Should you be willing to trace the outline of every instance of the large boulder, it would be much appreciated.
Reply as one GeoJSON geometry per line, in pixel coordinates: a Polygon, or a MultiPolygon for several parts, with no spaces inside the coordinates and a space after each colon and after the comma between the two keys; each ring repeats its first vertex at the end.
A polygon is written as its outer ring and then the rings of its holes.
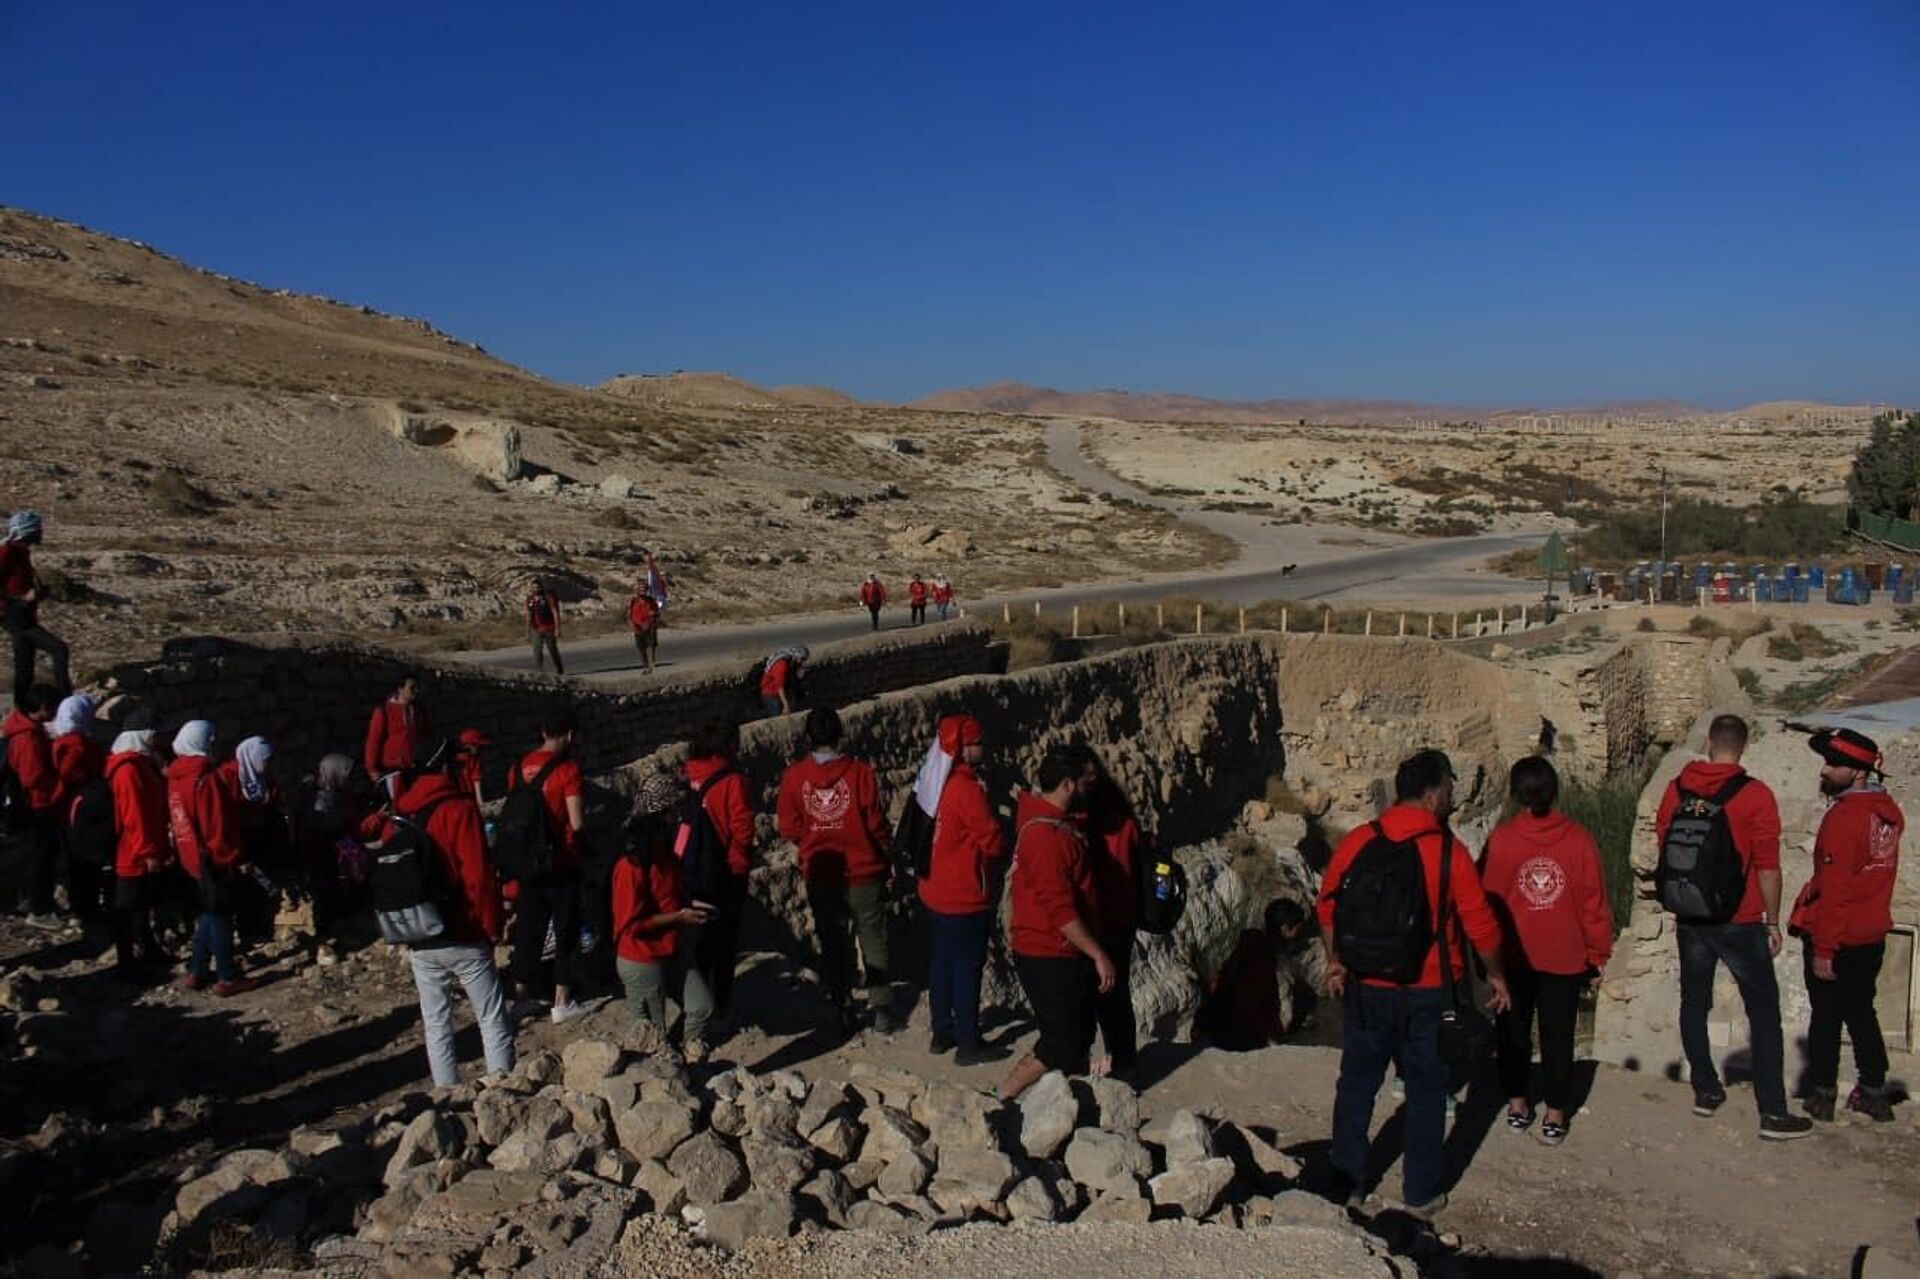
{"type": "Polygon", "coordinates": [[[755,1190],[770,1191],[790,1196],[813,1175],[817,1164],[812,1150],[804,1145],[749,1136],[742,1144],[750,1180],[755,1190]]]}
{"type": "Polygon", "coordinates": [[[749,1239],[762,1238],[784,1239],[791,1235],[797,1222],[794,1199],[789,1195],[757,1188],[735,1200],[710,1204],[701,1209],[705,1237],[710,1243],[730,1251],[738,1251],[749,1239]]]}
{"type": "Polygon", "coordinates": [[[933,1164],[917,1151],[908,1151],[889,1161],[875,1185],[875,1191],[891,1200],[900,1200],[919,1195],[927,1186],[933,1175],[933,1164]]]}
{"type": "Polygon", "coordinates": [[[463,1126],[454,1116],[437,1110],[427,1110],[416,1116],[407,1126],[389,1161],[383,1177],[383,1184],[389,1188],[395,1184],[401,1174],[416,1165],[459,1156],[465,1147],[465,1134],[463,1126]]]}
{"type": "Polygon", "coordinates": [[[947,1083],[933,1083],[915,1104],[912,1116],[925,1127],[931,1140],[944,1152],[950,1148],[997,1149],[996,1122],[1002,1106],[996,1099],[974,1090],[947,1083]]]}
{"type": "Polygon", "coordinates": [[[508,421],[481,421],[464,424],[453,441],[455,452],[461,464],[476,474],[496,483],[505,483],[519,478],[524,467],[521,434],[518,425],[508,421]]]}
{"type": "Polygon", "coordinates": [[[900,1111],[888,1106],[871,1106],[859,1117],[866,1134],[858,1157],[863,1161],[874,1160],[886,1165],[900,1155],[917,1152],[927,1139],[926,1131],[900,1111]]]}
{"type": "Polygon", "coordinates": [[[1021,1180],[1006,1194],[1005,1204],[1013,1221],[1035,1221],[1052,1222],[1060,1216],[1060,1206],[1052,1191],[1044,1181],[1037,1177],[1030,1176],[1021,1180]]]}
{"type": "Polygon", "coordinates": [[[1112,1077],[1099,1077],[1076,1082],[1076,1092],[1084,1091],[1088,1111],[1094,1115],[1097,1126],[1109,1132],[1132,1135],[1139,1131],[1141,1120],[1138,1093],[1128,1084],[1112,1077]]]}
{"type": "Polygon", "coordinates": [[[1205,1121],[1192,1111],[1183,1109],[1172,1114],[1165,1130],[1164,1145],[1167,1167],[1172,1168],[1184,1167],[1200,1163],[1216,1157],[1211,1131],[1205,1121]]]}
{"type": "Polygon", "coordinates": [[[595,1038],[582,1038],[568,1042],[562,1051],[562,1078],[566,1088],[590,1092],[599,1081],[618,1073],[624,1054],[620,1046],[607,1040],[595,1038]]]}

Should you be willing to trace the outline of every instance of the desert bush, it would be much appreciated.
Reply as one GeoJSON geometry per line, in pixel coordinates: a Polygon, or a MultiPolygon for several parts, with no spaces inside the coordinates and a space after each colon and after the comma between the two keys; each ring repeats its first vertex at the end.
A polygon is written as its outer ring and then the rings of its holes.
{"type": "Polygon", "coordinates": [[[203,517],[212,514],[220,503],[212,495],[192,482],[182,471],[169,468],[156,475],[148,490],[162,514],[179,517],[203,517]]]}
{"type": "Polygon", "coordinates": [[[1763,686],[1758,673],[1749,668],[1735,668],[1734,673],[1737,682],[1741,688],[1748,696],[1757,700],[1761,699],[1763,695],[1763,686]]]}
{"type": "MultiPolygon", "coordinates": [[[[1846,547],[1845,509],[1842,505],[1809,503],[1796,494],[1769,495],[1759,503],[1741,508],[1702,498],[1681,497],[1668,504],[1666,548],[1668,556],[1782,559],[1841,551],[1846,547]]],[[[1574,540],[1578,555],[1583,564],[1619,564],[1659,556],[1662,548],[1660,508],[1656,505],[1644,509],[1608,512],[1574,540]]]]}
{"type": "Polygon", "coordinates": [[[1643,768],[1618,771],[1597,782],[1563,780],[1560,803],[1564,812],[1591,832],[1599,849],[1602,874],[1617,934],[1629,921],[1634,893],[1634,875],[1631,862],[1631,844],[1640,798],[1652,770],[1643,768]]]}
{"type": "Polygon", "coordinates": [[[1657,625],[1651,617],[1642,617],[1637,624],[1636,630],[1643,633],[1650,633],[1658,631],[1657,625]]]}

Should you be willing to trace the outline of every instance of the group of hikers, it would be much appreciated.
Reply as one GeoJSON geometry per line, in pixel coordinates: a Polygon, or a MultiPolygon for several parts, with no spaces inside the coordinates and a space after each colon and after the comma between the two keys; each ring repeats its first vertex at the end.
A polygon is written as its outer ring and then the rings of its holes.
{"type": "MultiPolygon", "coordinates": [[[[410,672],[370,714],[359,758],[329,752],[296,787],[285,787],[272,743],[249,735],[224,758],[214,724],[193,718],[164,739],[136,710],[106,745],[90,698],[66,687],[65,647],[38,628],[30,553],[41,524],[27,512],[10,520],[0,570],[21,685],[1,731],[0,820],[28,855],[28,924],[55,930],[57,880],[81,924],[111,933],[119,976],[140,985],[169,979],[185,944],[184,987],[226,998],[255,988],[238,949],[270,936],[279,891],[299,884],[311,898],[317,961],[330,964],[344,924],[370,914],[384,939],[408,948],[434,1084],[458,1083],[452,991],[472,1003],[489,1073],[513,1066],[515,1020],[543,1014],[561,1024],[587,1012],[586,992],[617,983],[634,1018],[671,1043],[668,998],[680,1003],[679,1052],[697,1063],[732,1023],[735,968],[755,849],[754,788],[740,770],[738,725],[717,719],[693,730],[684,766],[639,783],[615,832],[589,828],[575,712],[563,699],[543,711],[536,747],[509,766],[490,822],[486,735],[436,729],[410,672]],[[33,683],[36,653],[52,655],[55,684],[33,683]]],[[[1013,1099],[1048,1072],[1127,1075],[1139,1060],[1129,974],[1139,934],[1170,930],[1185,883],[1092,750],[1072,742],[1046,749],[1017,793],[1010,841],[982,767],[998,743],[974,715],[941,716],[896,824],[871,764],[846,750],[840,715],[824,706],[806,711],[803,749],[777,779],[776,830],[793,844],[818,947],[817,966],[841,1033],[903,1031],[890,934],[904,894],[925,922],[931,1052],[974,1066],[1006,1056],[982,1036],[980,994],[1005,890],[1005,947],[1039,1036],[999,1089],[1013,1099]]],[[[1559,809],[1559,775],[1544,755],[1519,759],[1508,776],[1512,809],[1477,860],[1450,827],[1457,778],[1445,753],[1422,749],[1398,765],[1390,806],[1335,847],[1313,904],[1324,949],[1324,993],[1340,1003],[1342,1050],[1329,1159],[1350,1202],[1367,1201],[1371,1117],[1390,1064],[1405,1095],[1403,1207],[1427,1217],[1446,1205],[1443,1145],[1451,1098],[1490,1044],[1510,1130],[1559,1146],[1575,1115],[1574,1051],[1579,1002],[1609,963],[1614,927],[1594,837],[1559,809]]],[[[1697,1116],[1712,1117],[1728,1100],[1707,1033],[1716,968],[1725,963],[1746,1005],[1760,1137],[1794,1139],[1839,1111],[1840,1031],[1848,1032],[1859,1077],[1843,1107],[1882,1121],[1894,1115],[1874,1000],[1905,820],[1881,784],[1878,746],[1851,728],[1812,735],[1828,806],[1814,842],[1812,877],[1782,920],[1779,807],[1770,789],[1741,768],[1749,726],[1728,714],[1711,722],[1705,759],[1685,766],[1658,807],[1656,893],[1677,924],[1681,1034],[1697,1116]],[[1800,940],[1811,1008],[1804,1116],[1789,1111],[1776,969],[1784,927],[1800,940]]],[[[803,647],[764,662],[760,690],[768,714],[796,711],[803,647]]],[[[1266,932],[1306,944],[1308,907],[1282,898],[1266,909],[1266,932]]],[[[1222,1008],[1259,983],[1235,959],[1222,1008]]]]}
{"type": "MultiPolygon", "coordinates": [[[[944,574],[936,575],[930,582],[916,572],[911,576],[907,589],[910,625],[918,626],[925,623],[929,601],[934,607],[937,620],[946,621],[955,614],[955,590],[944,574]]],[[[881,613],[888,599],[887,588],[877,573],[869,572],[860,585],[856,594],[860,604],[869,611],[872,630],[879,631],[881,613]]]]}
{"type": "MultiPolygon", "coordinates": [[[[1613,925],[1594,837],[1557,808],[1559,778],[1547,758],[1532,755],[1513,764],[1508,784],[1515,814],[1492,831],[1479,865],[1449,827],[1456,777],[1445,754],[1427,749],[1407,758],[1396,771],[1393,805],[1338,844],[1322,878],[1319,900],[1328,993],[1343,1001],[1342,1050],[1330,1158],[1351,1204],[1369,1199],[1369,1131],[1377,1093],[1391,1063],[1405,1091],[1403,1207],[1421,1217],[1445,1207],[1444,1133],[1452,1095],[1486,1040],[1493,1039],[1507,1127],[1555,1147],[1567,1139],[1574,1106],[1572,1067],[1580,992],[1599,983],[1611,952],[1613,925]],[[1488,1026],[1473,995],[1470,963],[1477,956],[1496,1021],[1488,1026]]],[[[1882,762],[1876,743],[1853,729],[1821,730],[1810,738],[1828,805],[1815,837],[1812,874],[1783,924],[1801,943],[1810,1005],[1803,1115],[1790,1112],[1784,1077],[1783,1033],[1774,958],[1783,947],[1779,809],[1770,788],[1741,768],[1749,725],[1730,713],[1710,722],[1706,759],[1688,763],[1668,786],[1658,811],[1655,891],[1675,920],[1680,967],[1679,1029],[1697,1116],[1711,1118],[1728,1101],[1707,1029],[1716,967],[1724,962],[1740,991],[1751,1029],[1752,1080],[1762,1140],[1791,1140],[1836,1117],[1841,1026],[1851,1038],[1858,1079],[1844,1106],[1881,1122],[1893,1118],[1886,1051],[1873,1000],[1888,933],[1904,816],[1877,778],[1882,762]]]]}

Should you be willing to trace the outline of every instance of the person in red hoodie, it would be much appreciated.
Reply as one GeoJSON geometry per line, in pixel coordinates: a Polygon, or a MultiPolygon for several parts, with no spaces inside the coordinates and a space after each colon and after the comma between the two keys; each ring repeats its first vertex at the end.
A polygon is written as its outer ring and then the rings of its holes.
{"type": "Polygon", "coordinates": [[[17,790],[14,799],[23,810],[9,816],[19,824],[19,834],[27,856],[30,877],[29,912],[25,922],[34,927],[53,932],[62,926],[55,912],[54,892],[61,846],[57,803],[60,785],[46,726],[54,715],[60,695],[48,685],[30,685],[0,727],[5,739],[8,767],[17,790]]]}
{"type": "Polygon", "coordinates": [[[1342,1056],[1334,1106],[1331,1163],[1351,1184],[1349,1203],[1364,1202],[1368,1181],[1369,1132],[1375,1100],[1389,1063],[1394,1064],[1406,1088],[1402,1201],[1408,1214],[1427,1219],[1446,1206],[1444,1146],[1449,1069],[1440,1052],[1439,1029],[1447,1002],[1438,949],[1439,927],[1451,924],[1450,940],[1465,935],[1465,945],[1448,944],[1452,980],[1465,981],[1467,943],[1481,955],[1493,991],[1488,1004],[1496,1014],[1509,1008],[1498,921],[1488,905],[1469,852],[1446,827],[1454,805],[1454,773],[1448,756],[1437,750],[1421,750],[1400,763],[1394,781],[1395,802],[1375,822],[1357,828],[1336,847],[1322,878],[1317,909],[1327,956],[1327,993],[1344,1001],[1342,1056]],[[1342,894],[1363,850],[1372,858],[1410,846],[1419,857],[1430,915],[1437,929],[1410,984],[1350,970],[1336,922],[1342,894]],[[1442,859],[1447,859],[1448,901],[1440,897],[1442,859]]]}
{"type": "Polygon", "coordinates": [[[1711,720],[1707,737],[1708,760],[1689,762],[1665,791],[1656,817],[1657,841],[1662,848],[1681,802],[1718,802],[1745,873],[1745,891],[1731,918],[1723,922],[1676,921],[1681,987],[1679,1029],[1690,1072],[1695,1115],[1710,1118],[1728,1099],[1713,1057],[1708,1028],[1716,968],[1724,962],[1740,990],[1751,1032],[1751,1069],[1762,1139],[1783,1141],[1810,1133],[1812,1121],[1789,1112],[1784,1080],[1784,1046],[1777,980],[1772,962],[1783,944],[1780,928],[1781,877],[1779,855],[1781,821],[1774,793],[1740,766],[1749,737],[1748,724],[1737,715],[1723,714],[1711,720]]]}
{"type": "Polygon", "coordinates": [[[572,755],[578,719],[571,705],[555,702],[542,714],[541,745],[522,759],[509,778],[511,786],[540,785],[554,854],[547,875],[518,885],[513,941],[513,971],[521,998],[520,1011],[530,1011],[540,1003],[533,993],[541,987],[540,967],[550,924],[554,941],[552,1023],[560,1024],[586,1014],[587,1009],[572,998],[580,940],[585,793],[583,772],[572,755]]]}
{"type": "Polygon", "coordinates": [[[1836,1110],[1841,1028],[1844,1023],[1854,1054],[1859,1079],[1845,1107],[1885,1123],[1895,1117],[1886,1086],[1888,1058],[1875,1004],[1876,985],[1892,923],[1891,906],[1905,817],[1874,775],[1882,763],[1876,742],[1852,729],[1815,732],[1809,744],[1821,757],[1820,788],[1830,802],[1815,836],[1812,876],[1796,899],[1791,918],[1792,933],[1802,938],[1805,981],[1811,1007],[1807,1044],[1808,1116],[1832,1122],[1836,1110]]]}
{"type": "Polygon", "coordinates": [[[200,912],[192,943],[188,971],[181,984],[196,991],[209,986],[209,960],[216,980],[212,986],[213,994],[224,998],[257,988],[259,981],[241,976],[234,959],[234,926],[235,884],[244,867],[244,854],[238,840],[239,821],[235,796],[220,780],[210,755],[214,741],[213,725],[201,719],[185,723],[173,741],[174,761],[167,770],[170,832],[182,867],[196,883],[200,912]]]}
{"type": "Polygon", "coordinates": [[[747,896],[754,823],[745,780],[736,767],[739,738],[738,726],[728,721],[710,721],[700,726],[692,739],[684,775],[687,784],[700,795],[702,806],[724,848],[730,876],[722,901],[702,904],[711,908],[707,920],[689,929],[682,942],[689,959],[685,971],[683,1046],[690,1060],[702,1060],[707,1052],[708,1019],[695,1016],[701,1005],[711,1009],[711,1017],[729,1017],[740,926],[747,896]]]}
{"type": "Polygon", "coordinates": [[[1126,795],[1098,759],[1090,755],[1093,767],[1081,778],[1076,816],[1082,823],[1090,850],[1099,906],[1100,928],[1097,939],[1115,968],[1115,986],[1097,1000],[1096,1017],[1106,1057],[1099,1065],[1101,1072],[1124,1076],[1137,1065],[1137,1028],[1130,987],[1130,966],[1139,911],[1139,863],[1147,855],[1144,837],[1126,795]]]}
{"type": "Polygon", "coordinates": [[[564,667],[559,645],[561,634],[561,612],[558,596],[541,578],[531,579],[529,592],[524,602],[527,630],[537,671],[544,672],[546,656],[551,654],[556,675],[564,677],[564,667]]]}
{"type": "Polygon", "coordinates": [[[954,590],[948,579],[944,575],[936,576],[932,589],[932,594],[937,616],[940,621],[947,621],[951,615],[954,604],[954,590]]]}
{"type": "Polygon", "coordinates": [[[1040,1033],[1034,1048],[1014,1065],[999,1093],[1003,1100],[1016,1098],[1048,1071],[1087,1073],[1096,1027],[1096,1004],[1117,987],[1116,968],[1097,938],[1102,929],[1094,854],[1090,853],[1081,823],[1073,819],[1083,808],[1099,765],[1088,749],[1074,745],[1050,749],[1037,770],[1034,789],[1020,795],[1016,815],[1017,836],[1010,881],[1009,943],[1015,967],[1040,1033]]]}
{"type": "Polygon", "coordinates": [[[42,516],[32,511],[15,511],[7,520],[4,536],[0,536],[0,624],[11,637],[13,649],[13,695],[16,706],[23,704],[34,679],[37,652],[47,652],[52,666],[52,680],[56,696],[64,696],[71,690],[68,644],[39,623],[39,605],[49,596],[32,563],[32,548],[41,543],[44,531],[42,516]]]}
{"type": "Polygon", "coordinates": [[[627,845],[611,872],[612,919],[617,971],[636,1023],[651,1025],[664,1037],[667,1030],[666,970],[677,954],[680,929],[705,923],[707,911],[685,903],[679,861],[674,852],[675,818],[686,790],[683,783],[668,774],[655,774],[641,786],[627,832],[627,845]]]}
{"type": "Polygon", "coordinates": [[[154,732],[149,728],[131,728],[117,735],[105,766],[105,778],[112,795],[115,835],[113,915],[117,975],[141,985],[169,965],[152,930],[150,881],[165,870],[173,858],[168,840],[168,782],[153,752],[154,732]]]}
{"type": "Polygon", "coordinates": [[[976,770],[985,757],[983,729],[972,715],[949,715],[940,721],[936,737],[917,778],[912,802],[934,818],[928,874],[919,881],[917,894],[928,915],[931,937],[928,986],[931,1021],[930,1050],[936,1055],[955,1049],[957,1065],[973,1065],[995,1060],[998,1055],[981,1044],[978,1021],[980,991],[995,906],[991,877],[995,865],[1005,854],[1004,837],[976,770]]]}
{"type": "Polygon", "coordinates": [[[108,751],[93,735],[95,710],[93,699],[77,693],[60,701],[50,727],[52,760],[60,783],[55,806],[65,848],[69,907],[85,926],[98,922],[104,909],[107,868],[102,856],[79,847],[74,840],[74,813],[84,793],[104,799],[98,784],[103,780],[108,751]]]}
{"type": "MultiPolygon", "coordinates": [[[[453,1088],[460,1083],[450,991],[456,984],[466,993],[481,1034],[488,1076],[502,1076],[515,1065],[514,1036],[502,983],[493,961],[494,947],[503,935],[505,921],[496,874],[489,860],[480,808],[454,775],[454,753],[445,741],[423,742],[416,767],[410,769],[394,808],[399,818],[422,830],[440,861],[445,892],[438,903],[444,930],[434,941],[409,945],[409,961],[418,992],[431,1077],[437,1088],[453,1088]]],[[[395,822],[389,818],[382,833],[383,842],[395,835],[395,822]]]]}
{"type": "Polygon", "coordinates": [[[412,768],[418,746],[430,736],[430,723],[424,707],[419,704],[420,679],[416,671],[403,674],[393,694],[371,713],[365,738],[362,761],[370,778],[388,778],[388,793],[390,798],[398,793],[401,772],[412,768]]]}
{"type": "Polygon", "coordinates": [[[657,657],[660,610],[659,604],[648,591],[646,579],[642,578],[629,602],[628,619],[637,650],[647,674],[654,674],[657,657]]]}
{"type": "Polygon", "coordinates": [[[884,852],[889,840],[875,773],[870,763],[839,753],[844,727],[836,711],[822,707],[808,712],[805,731],[810,752],[788,767],[781,778],[776,810],[778,832],[795,846],[821,952],[821,972],[847,1034],[856,1029],[862,1016],[854,996],[856,934],[865,977],[864,1006],[879,1033],[895,1033],[903,1027],[892,1007],[885,887],[890,868],[884,852]]]}
{"type": "Polygon", "coordinates": [[[1565,1141],[1570,1115],[1576,1020],[1582,989],[1598,985],[1612,948],[1613,920],[1601,874],[1598,847],[1589,831],[1556,808],[1560,780],[1551,763],[1538,755],[1518,760],[1510,769],[1510,794],[1519,811],[1489,835],[1481,872],[1484,888],[1506,935],[1506,969],[1513,1006],[1501,1018],[1497,1044],[1500,1075],[1509,1100],[1506,1123],[1515,1132],[1526,1132],[1535,1118],[1528,1090],[1536,1012],[1541,1053],[1541,1096],[1545,1109],[1538,1138],[1552,1147],[1565,1141]]]}
{"type": "Polygon", "coordinates": [[[886,600],[886,589],[877,574],[869,573],[859,588],[858,595],[860,602],[870,613],[872,630],[876,631],[880,629],[880,614],[886,600]]]}
{"type": "Polygon", "coordinates": [[[758,686],[763,714],[771,717],[790,713],[801,706],[805,664],[811,651],[804,645],[779,648],[764,660],[758,686]]]}
{"type": "Polygon", "coordinates": [[[924,624],[929,592],[929,586],[918,573],[912,576],[908,588],[911,625],[924,624]]]}

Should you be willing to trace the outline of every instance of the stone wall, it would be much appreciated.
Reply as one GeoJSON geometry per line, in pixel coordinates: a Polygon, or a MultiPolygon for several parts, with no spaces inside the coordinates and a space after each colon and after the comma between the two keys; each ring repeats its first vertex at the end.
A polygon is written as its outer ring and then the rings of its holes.
{"type": "MultiPolygon", "coordinates": [[[[166,732],[189,718],[211,719],[228,747],[252,733],[267,736],[289,768],[306,769],[327,750],[344,750],[357,757],[371,710],[391,693],[403,671],[418,670],[424,682],[423,700],[437,728],[449,732],[471,727],[487,733],[503,756],[532,748],[541,712],[561,696],[573,702],[581,722],[578,754],[589,772],[614,769],[673,741],[684,740],[695,724],[712,717],[753,718],[761,714],[750,663],[717,664],[682,676],[638,676],[618,681],[568,681],[453,662],[424,661],[388,650],[354,644],[256,645],[216,637],[169,641],[157,662],[119,666],[109,676],[110,713],[117,718],[136,705],[150,709],[166,732]]],[[[819,704],[839,704],[991,668],[991,633],[978,624],[962,622],[905,634],[892,633],[820,646],[807,666],[809,697],[819,704]]]]}
{"type": "MultiPolygon", "coordinates": [[[[1174,935],[1142,940],[1136,955],[1135,1002],[1148,1026],[1162,1033],[1185,1034],[1197,1008],[1200,976],[1218,966],[1263,907],[1231,871],[1227,852],[1214,840],[1239,824],[1243,810],[1283,766],[1281,681],[1285,646],[1276,635],[1185,639],[999,676],[965,676],[844,706],[845,748],[875,764],[890,821],[898,817],[941,716],[962,711],[977,716],[986,729],[989,760],[981,771],[1010,842],[1014,797],[1051,746],[1076,739],[1094,747],[1151,830],[1190,867],[1191,907],[1174,935]]],[[[800,888],[793,848],[774,832],[772,816],[780,773],[802,750],[802,716],[791,716],[745,725],[739,762],[752,790],[761,854],[751,882],[754,896],[774,928],[759,940],[782,947],[811,939],[812,923],[800,888]]],[[[685,745],[674,745],[601,779],[618,813],[621,797],[648,774],[680,765],[685,745]]],[[[896,967],[903,975],[918,973],[922,945],[908,904],[900,904],[896,967]]],[[[1007,1008],[1021,1003],[999,941],[988,973],[987,1002],[1007,1008]]]]}

